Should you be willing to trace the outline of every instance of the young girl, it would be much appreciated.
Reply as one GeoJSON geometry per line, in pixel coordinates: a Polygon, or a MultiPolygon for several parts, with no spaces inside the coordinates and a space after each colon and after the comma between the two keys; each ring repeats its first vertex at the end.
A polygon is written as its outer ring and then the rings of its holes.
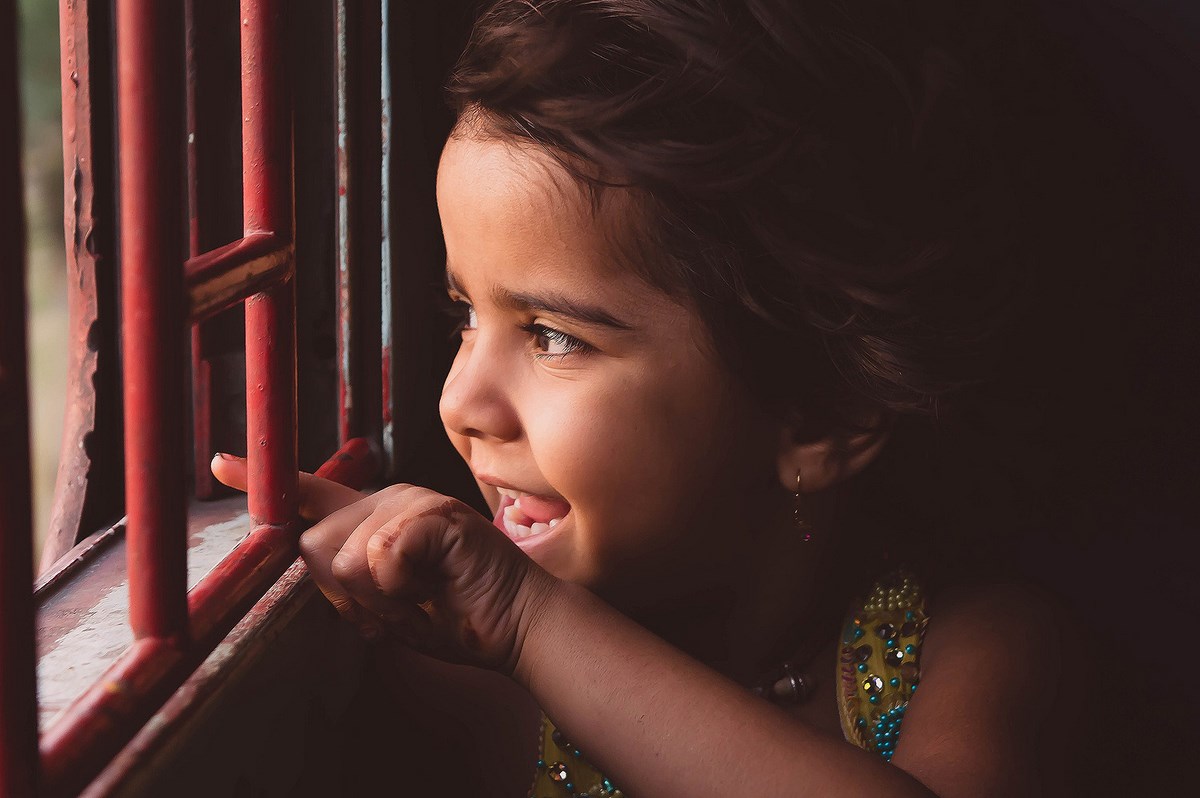
{"type": "MultiPolygon", "coordinates": [[[[320,590],[369,638],[392,636],[420,651],[510,676],[546,715],[528,717],[509,694],[519,729],[514,767],[537,796],[1028,795],[1061,790],[1073,713],[1058,661],[1062,637],[1053,607],[1023,588],[975,586],[929,593],[918,565],[900,569],[919,544],[865,518],[863,487],[902,415],[929,413],[968,380],[991,312],[989,277],[1009,268],[1003,182],[961,69],[905,4],[721,0],[500,0],[481,17],[450,84],[459,117],[440,161],[438,200],[447,251],[446,287],[462,312],[461,345],[442,390],[441,420],[488,502],[493,520],[430,490],[401,484],[367,496],[304,474],[302,514],[318,521],[302,538],[301,551],[320,590]]],[[[245,486],[242,461],[219,456],[213,472],[228,485],[245,486]]]]}

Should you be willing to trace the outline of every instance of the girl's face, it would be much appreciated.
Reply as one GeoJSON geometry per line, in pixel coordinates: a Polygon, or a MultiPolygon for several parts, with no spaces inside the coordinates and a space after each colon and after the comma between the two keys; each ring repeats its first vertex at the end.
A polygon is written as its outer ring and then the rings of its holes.
{"type": "Polygon", "coordinates": [[[463,309],[462,343],[444,386],[439,412],[452,442],[470,467],[501,528],[533,559],[558,577],[588,586],[621,607],[634,608],[709,587],[752,547],[753,530],[788,497],[774,482],[778,430],[759,412],[715,356],[701,320],[689,309],[619,265],[602,231],[614,210],[591,211],[582,191],[556,162],[537,149],[495,139],[455,136],[444,149],[438,179],[438,200],[447,251],[447,279],[450,295],[463,309]]]}

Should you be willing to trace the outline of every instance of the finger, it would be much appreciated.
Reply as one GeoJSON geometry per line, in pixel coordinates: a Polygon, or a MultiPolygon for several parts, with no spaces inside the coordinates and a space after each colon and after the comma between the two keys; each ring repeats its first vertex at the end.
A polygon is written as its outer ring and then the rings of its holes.
{"type": "Polygon", "coordinates": [[[335,482],[301,472],[299,478],[300,499],[299,504],[299,514],[303,519],[318,521],[335,512],[361,501],[367,494],[358,491],[335,482]]]}
{"type": "Polygon", "coordinates": [[[354,600],[333,573],[333,561],[353,533],[373,512],[378,500],[376,496],[372,496],[332,513],[303,533],[300,538],[299,549],[314,582],[335,608],[350,620],[354,620],[354,600]]]}
{"type": "Polygon", "coordinates": [[[420,488],[394,490],[387,501],[381,502],[350,536],[332,563],[332,573],[353,600],[374,611],[384,613],[395,604],[396,597],[417,602],[428,597],[431,585],[428,579],[417,579],[418,574],[409,573],[406,578],[407,592],[383,593],[370,561],[370,552],[378,539],[393,540],[411,525],[418,525],[450,500],[443,496],[420,488]]]}
{"type": "MultiPolygon", "coordinates": [[[[319,520],[363,498],[365,494],[335,482],[302,472],[298,474],[299,486],[299,515],[306,520],[319,520]]],[[[244,492],[248,490],[247,459],[226,453],[219,453],[214,456],[210,467],[215,478],[226,485],[244,492]]]]}
{"type": "Polygon", "coordinates": [[[376,530],[365,544],[366,564],[370,582],[375,589],[385,596],[421,601],[427,599],[431,590],[429,575],[421,573],[436,567],[438,558],[434,549],[451,521],[452,510],[443,503],[408,518],[391,519],[376,530]]]}
{"type": "Polygon", "coordinates": [[[210,469],[216,479],[222,483],[237,490],[245,492],[248,486],[247,471],[245,458],[225,453],[216,453],[212,459],[210,469]]]}
{"type": "Polygon", "coordinates": [[[353,600],[374,612],[381,613],[390,608],[389,603],[378,601],[383,598],[373,583],[368,566],[366,551],[367,542],[381,525],[395,520],[386,507],[382,509],[377,505],[371,514],[362,520],[343,543],[329,564],[329,572],[341,591],[353,600]]]}

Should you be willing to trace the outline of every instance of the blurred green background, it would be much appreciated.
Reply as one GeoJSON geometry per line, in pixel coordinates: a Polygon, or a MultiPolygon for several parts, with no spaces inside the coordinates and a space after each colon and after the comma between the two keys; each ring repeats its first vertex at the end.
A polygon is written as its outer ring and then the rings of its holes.
{"type": "Polygon", "coordinates": [[[51,0],[19,0],[19,40],[22,88],[25,201],[27,215],[30,389],[34,495],[35,563],[39,556],[49,519],[61,437],[66,380],[67,324],[65,257],[63,234],[63,182],[58,34],[58,3],[51,0]]]}

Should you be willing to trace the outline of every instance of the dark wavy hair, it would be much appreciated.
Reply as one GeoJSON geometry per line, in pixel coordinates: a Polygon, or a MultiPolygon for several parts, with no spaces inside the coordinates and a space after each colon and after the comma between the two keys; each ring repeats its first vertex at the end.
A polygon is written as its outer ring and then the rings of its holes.
{"type": "Polygon", "coordinates": [[[948,394],[984,376],[979,365],[1003,290],[999,281],[1013,256],[1004,175],[991,143],[987,108],[944,43],[946,29],[896,0],[573,0],[498,0],[484,10],[448,83],[449,96],[463,126],[484,134],[534,142],[555,156],[595,196],[619,185],[635,197],[639,220],[628,231],[634,266],[651,284],[694,303],[724,358],[768,407],[813,437],[851,428],[878,413],[936,413],[948,394]]]}

